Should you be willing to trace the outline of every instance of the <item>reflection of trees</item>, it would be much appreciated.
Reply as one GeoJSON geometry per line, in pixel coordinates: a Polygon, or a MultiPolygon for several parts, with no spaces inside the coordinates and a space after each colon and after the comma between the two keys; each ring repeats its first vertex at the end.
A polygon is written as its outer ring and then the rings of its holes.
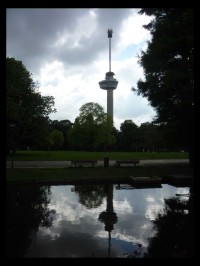
{"type": "Polygon", "coordinates": [[[79,198],[79,202],[83,205],[90,209],[91,208],[96,208],[101,205],[105,196],[104,188],[103,185],[76,185],[75,188],[75,192],[78,194],[79,198]]]}
{"type": "Polygon", "coordinates": [[[50,188],[46,186],[38,187],[40,186],[24,186],[11,186],[7,187],[7,197],[6,232],[6,253],[7,257],[22,257],[25,255],[28,248],[31,243],[33,234],[37,231],[39,226],[49,227],[52,223],[50,216],[51,211],[47,208],[49,201],[48,196],[50,193],[50,188]]]}
{"type": "Polygon", "coordinates": [[[194,233],[193,200],[193,194],[190,194],[190,198],[187,201],[180,198],[175,198],[165,199],[165,205],[164,212],[159,214],[155,221],[153,221],[154,227],[156,230],[155,236],[149,239],[148,251],[145,257],[179,257],[192,257],[194,254],[194,233]]]}

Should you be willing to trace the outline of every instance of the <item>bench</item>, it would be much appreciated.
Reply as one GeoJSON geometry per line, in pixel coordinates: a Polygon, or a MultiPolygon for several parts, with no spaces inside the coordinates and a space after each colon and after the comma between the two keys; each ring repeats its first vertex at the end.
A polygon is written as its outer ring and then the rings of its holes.
{"type": "Polygon", "coordinates": [[[88,165],[88,164],[92,166],[92,167],[97,164],[97,160],[71,160],[71,164],[75,166],[76,167],[78,165],[86,165],[84,164],[88,165]]]}
{"type": "Polygon", "coordinates": [[[141,161],[137,160],[116,160],[116,164],[119,168],[121,164],[134,164],[135,167],[136,165],[137,164],[141,161]]]}

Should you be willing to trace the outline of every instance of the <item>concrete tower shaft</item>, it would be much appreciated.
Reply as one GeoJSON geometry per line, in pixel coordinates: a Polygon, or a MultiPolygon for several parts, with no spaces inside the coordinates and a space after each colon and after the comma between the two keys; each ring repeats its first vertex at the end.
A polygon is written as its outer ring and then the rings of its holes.
{"type": "Polygon", "coordinates": [[[112,29],[108,29],[107,34],[108,32],[109,44],[109,72],[106,73],[106,75],[105,80],[100,81],[99,84],[100,88],[106,90],[107,90],[107,114],[109,114],[113,121],[113,90],[117,88],[118,82],[115,78],[113,78],[114,73],[112,72],[111,71],[111,43],[112,33],[113,33],[112,29]]]}

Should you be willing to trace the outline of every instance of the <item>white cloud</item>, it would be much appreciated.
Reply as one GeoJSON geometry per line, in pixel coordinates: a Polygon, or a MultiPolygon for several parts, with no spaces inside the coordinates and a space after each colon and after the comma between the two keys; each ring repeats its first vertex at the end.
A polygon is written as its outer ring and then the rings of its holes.
{"type": "Polygon", "coordinates": [[[68,119],[73,122],[79,114],[79,110],[82,105],[88,102],[96,102],[100,104],[106,112],[107,106],[107,91],[101,90],[98,83],[105,78],[105,74],[109,69],[108,54],[108,44],[107,29],[113,27],[112,50],[112,70],[115,74],[115,78],[119,81],[117,89],[114,92],[114,119],[115,127],[119,129],[122,122],[127,119],[131,119],[139,126],[142,122],[151,121],[155,113],[148,104],[147,100],[134,94],[131,90],[132,86],[136,87],[137,81],[144,77],[142,68],[139,65],[137,56],[142,49],[146,49],[146,41],[151,38],[149,32],[142,27],[150,21],[149,17],[137,14],[139,9],[9,9],[7,13],[7,56],[14,57],[18,60],[21,60],[27,68],[33,75],[33,79],[39,81],[41,95],[52,95],[55,99],[55,107],[58,111],[50,115],[50,118],[59,120],[68,119]]]}
{"type": "Polygon", "coordinates": [[[139,45],[143,42],[150,38],[150,36],[149,32],[145,29],[143,27],[144,24],[148,24],[150,21],[150,17],[144,15],[140,15],[136,13],[136,10],[134,10],[131,15],[122,22],[122,25],[120,35],[120,41],[117,46],[118,47],[123,47],[124,50],[127,46],[134,44],[135,45],[139,45]]]}

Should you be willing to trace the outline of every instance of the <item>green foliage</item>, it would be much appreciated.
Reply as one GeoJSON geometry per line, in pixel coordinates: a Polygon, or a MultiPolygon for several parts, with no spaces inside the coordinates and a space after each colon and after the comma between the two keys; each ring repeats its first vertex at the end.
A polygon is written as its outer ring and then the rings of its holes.
{"type": "Polygon", "coordinates": [[[64,139],[64,141],[62,147],[60,147],[61,149],[68,150],[70,149],[70,144],[68,134],[69,136],[69,131],[73,124],[72,125],[71,121],[66,119],[67,120],[59,120],[61,121],[56,120],[50,121],[50,126],[53,132],[54,129],[58,130],[63,133],[64,139]]]}
{"type": "Polygon", "coordinates": [[[58,130],[54,130],[49,134],[48,141],[49,147],[55,149],[60,148],[63,144],[64,140],[64,136],[62,132],[58,130]]]}
{"type": "Polygon", "coordinates": [[[100,147],[103,147],[104,149],[115,141],[114,137],[112,134],[112,130],[113,126],[111,118],[105,113],[103,109],[100,105],[96,103],[91,102],[83,105],[80,109],[80,114],[75,120],[73,127],[69,130],[69,138],[72,144],[75,149],[88,150],[94,151],[100,147]]]}
{"type": "Polygon", "coordinates": [[[44,142],[47,137],[48,115],[53,112],[55,112],[55,109],[53,109],[54,102],[54,98],[51,96],[41,96],[37,89],[37,84],[33,81],[32,76],[23,64],[22,62],[17,60],[13,58],[6,58],[6,117],[8,137],[7,140],[8,141],[7,145],[10,146],[10,135],[9,125],[14,123],[16,125],[14,130],[15,136],[15,141],[17,145],[22,147],[27,146],[34,146],[38,144],[38,142],[44,142]]]}
{"type": "MultiPolygon", "coordinates": [[[[142,151],[147,151],[151,152],[160,151],[170,150],[164,140],[163,132],[161,131],[159,126],[149,122],[143,123],[142,123],[139,128],[132,120],[125,120],[122,124],[121,122],[120,130],[119,132],[115,131],[115,134],[118,144],[117,150],[124,151],[135,151],[133,152],[142,151]]],[[[171,150],[174,151],[176,146],[174,146],[171,150]]],[[[176,150],[180,150],[180,147],[179,149],[176,150]]]]}
{"type": "Polygon", "coordinates": [[[149,239],[149,243],[147,252],[144,257],[155,258],[167,258],[190,257],[194,257],[194,210],[193,197],[191,194],[189,200],[182,200],[178,198],[173,198],[165,199],[165,208],[161,211],[153,222],[155,233],[153,237],[149,239]],[[190,228],[190,230],[187,229],[190,228]]]}
{"type": "Polygon", "coordinates": [[[142,8],[139,13],[153,16],[150,24],[143,26],[151,32],[152,38],[148,43],[147,51],[142,51],[140,56],[139,63],[143,67],[145,75],[145,81],[139,80],[138,85],[137,93],[147,98],[157,112],[156,122],[163,125],[164,127],[175,128],[172,138],[182,147],[191,148],[193,144],[191,140],[193,139],[193,126],[194,90],[194,12],[192,8],[142,8]]]}
{"type": "Polygon", "coordinates": [[[33,233],[37,232],[39,227],[50,227],[52,224],[52,220],[51,215],[55,211],[48,208],[50,200],[49,199],[51,192],[50,187],[46,186],[37,186],[23,185],[19,185],[11,186],[7,186],[6,191],[6,208],[6,254],[7,258],[15,258],[24,257],[30,247],[32,240],[33,233]],[[26,224],[24,221],[24,214],[26,214],[26,224]]]}
{"type": "Polygon", "coordinates": [[[125,120],[122,124],[121,122],[120,131],[120,149],[122,149],[126,151],[130,151],[132,150],[136,151],[136,147],[133,147],[136,145],[138,137],[138,126],[131,120],[125,120]]]}
{"type": "Polygon", "coordinates": [[[158,126],[148,122],[146,123],[142,123],[140,127],[139,128],[138,134],[139,134],[138,142],[139,150],[144,151],[152,151],[150,152],[159,151],[164,151],[166,148],[162,132],[160,131],[158,126]]]}
{"type": "Polygon", "coordinates": [[[88,209],[95,208],[99,207],[103,202],[103,198],[104,199],[106,195],[105,194],[104,187],[101,185],[85,185],[83,190],[83,186],[77,184],[75,187],[75,191],[78,196],[79,200],[80,203],[88,208],[88,209]]]}

